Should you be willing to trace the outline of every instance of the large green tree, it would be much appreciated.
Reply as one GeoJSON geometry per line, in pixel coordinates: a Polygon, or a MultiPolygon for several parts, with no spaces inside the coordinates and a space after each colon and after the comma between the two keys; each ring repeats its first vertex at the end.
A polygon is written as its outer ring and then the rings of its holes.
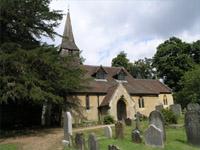
{"type": "Polygon", "coordinates": [[[183,42],[179,39],[175,37],[173,37],[161,44],[157,47],[157,51],[153,58],[153,65],[157,70],[158,76],[163,79],[165,84],[166,84],[175,91],[179,91],[180,89],[180,87],[178,83],[185,72],[191,69],[194,63],[194,62],[190,55],[191,49],[191,45],[187,43],[183,42]]]}
{"type": "Polygon", "coordinates": [[[178,103],[182,104],[183,107],[186,107],[188,103],[192,102],[200,104],[200,72],[200,65],[196,65],[191,71],[186,72],[179,83],[182,88],[177,94],[175,94],[177,102],[178,103]]]}
{"type": "Polygon", "coordinates": [[[116,57],[112,59],[112,66],[117,67],[125,67],[123,68],[128,69],[129,65],[129,59],[127,58],[127,54],[123,51],[121,51],[116,57]]]}
{"type": "Polygon", "coordinates": [[[39,45],[40,44],[39,39],[40,41],[41,36],[47,36],[53,38],[56,33],[55,34],[54,27],[55,27],[59,24],[58,21],[62,19],[62,15],[60,11],[50,10],[49,5],[49,4],[51,0],[1,0],[0,3],[0,35],[1,33],[0,40],[0,45],[6,42],[13,42],[21,44],[23,47],[28,48],[34,47],[39,45]]]}

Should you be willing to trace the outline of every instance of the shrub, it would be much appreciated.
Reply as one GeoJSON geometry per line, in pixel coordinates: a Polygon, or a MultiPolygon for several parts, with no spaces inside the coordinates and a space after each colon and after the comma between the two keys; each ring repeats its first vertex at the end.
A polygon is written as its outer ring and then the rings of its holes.
{"type": "Polygon", "coordinates": [[[178,117],[177,119],[177,117],[171,110],[167,109],[162,109],[161,111],[163,115],[165,120],[165,124],[177,124],[178,117]]]}
{"type": "Polygon", "coordinates": [[[114,122],[114,118],[112,116],[108,115],[104,117],[104,122],[103,120],[104,124],[113,124],[114,122]]]}

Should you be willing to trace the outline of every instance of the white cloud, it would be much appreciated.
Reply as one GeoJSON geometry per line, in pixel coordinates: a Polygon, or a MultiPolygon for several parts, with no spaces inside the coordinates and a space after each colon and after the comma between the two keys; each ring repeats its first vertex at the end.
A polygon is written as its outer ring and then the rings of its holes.
{"type": "MultiPolygon", "coordinates": [[[[190,42],[200,39],[200,29],[199,25],[200,21],[200,9],[197,7],[200,6],[200,1],[196,0],[189,1],[185,0],[175,0],[177,1],[169,0],[165,1],[157,0],[143,0],[139,1],[137,0],[133,1],[129,0],[111,0],[103,1],[97,0],[93,1],[89,0],[84,1],[77,0],[73,1],[70,1],[70,10],[73,29],[76,43],[82,51],[82,55],[86,60],[85,64],[98,65],[102,64],[105,65],[110,65],[112,60],[120,51],[124,50],[127,54],[128,58],[132,61],[144,58],[145,57],[152,57],[156,51],[156,47],[165,40],[172,36],[177,36],[185,41],[190,42]]],[[[66,0],[53,0],[51,4],[51,9],[61,9],[66,13],[68,4],[66,0]]],[[[66,16],[64,16],[60,26],[55,30],[61,34],[63,33],[66,16]]],[[[55,41],[51,41],[48,39],[44,40],[59,46],[61,39],[57,37],[55,41]]]]}

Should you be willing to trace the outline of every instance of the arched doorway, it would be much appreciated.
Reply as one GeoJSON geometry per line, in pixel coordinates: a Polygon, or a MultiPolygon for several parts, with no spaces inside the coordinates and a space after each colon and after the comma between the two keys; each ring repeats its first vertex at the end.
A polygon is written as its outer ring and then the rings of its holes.
{"type": "Polygon", "coordinates": [[[125,120],[127,117],[126,109],[126,105],[122,98],[121,97],[117,103],[117,116],[118,120],[125,120]]]}

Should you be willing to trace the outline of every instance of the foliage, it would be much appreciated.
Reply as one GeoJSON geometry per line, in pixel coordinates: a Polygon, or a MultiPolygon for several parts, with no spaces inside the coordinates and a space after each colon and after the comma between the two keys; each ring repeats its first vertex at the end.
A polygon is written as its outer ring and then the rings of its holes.
{"type": "Polygon", "coordinates": [[[157,47],[157,51],[153,59],[153,65],[157,70],[158,76],[163,79],[165,84],[166,84],[175,91],[175,92],[180,90],[180,85],[179,87],[178,83],[185,72],[191,69],[194,63],[193,64],[193,59],[191,58],[189,54],[191,50],[191,48],[190,44],[183,42],[180,39],[173,37],[161,44],[157,47]]]}
{"type": "Polygon", "coordinates": [[[167,109],[162,109],[161,111],[163,115],[165,120],[165,124],[177,124],[178,118],[177,117],[171,110],[167,109]]]}
{"type": "Polygon", "coordinates": [[[4,102],[8,102],[9,100],[16,101],[29,101],[40,104],[46,101],[54,103],[62,103],[66,102],[69,109],[79,104],[78,102],[68,99],[64,101],[64,100],[68,93],[81,88],[85,80],[81,78],[84,74],[84,71],[80,67],[80,66],[73,63],[75,57],[60,57],[57,51],[54,47],[46,46],[45,45],[29,51],[21,48],[17,45],[12,43],[4,43],[0,48],[0,103],[4,102]]]}
{"type": "Polygon", "coordinates": [[[115,67],[125,67],[123,68],[128,69],[129,63],[129,59],[128,61],[127,54],[123,51],[122,51],[116,56],[118,57],[113,58],[112,61],[112,66],[115,67]]]}
{"type": "Polygon", "coordinates": [[[105,123],[103,124],[113,124],[114,122],[114,118],[112,116],[108,115],[107,114],[104,118],[103,122],[105,123]]]}
{"type": "Polygon", "coordinates": [[[133,62],[135,63],[130,63],[129,66],[128,70],[130,73],[134,78],[143,79],[155,79],[156,77],[156,72],[153,68],[152,63],[152,59],[148,58],[143,58],[145,59],[138,59],[140,60],[133,62]]]}
{"type": "Polygon", "coordinates": [[[175,96],[176,96],[177,103],[179,103],[183,106],[181,107],[186,107],[188,103],[192,102],[194,103],[198,103],[200,104],[200,72],[200,65],[196,65],[191,71],[186,72],[179,83],[182,88],[175,96]]]}
{"type": "Polygon", "coordinates": [[[21,44],[24,47],[28,48],[39,45],[39,43],[38,39],[40,39],[42,35],[43,36],[47,36],[53,38],[56,33],[54,31],[54,27],[58,26],[59,24],[57,21],[62,19],[62,15],[60,11],[50,10],[49,5],[49,4],[51,0],[1,0],[0,3],[0,14],[1,12],[0,19],[0,34],[1,32],[0,41],[0,45],[6,42],[13,42],[21,44]]]}

